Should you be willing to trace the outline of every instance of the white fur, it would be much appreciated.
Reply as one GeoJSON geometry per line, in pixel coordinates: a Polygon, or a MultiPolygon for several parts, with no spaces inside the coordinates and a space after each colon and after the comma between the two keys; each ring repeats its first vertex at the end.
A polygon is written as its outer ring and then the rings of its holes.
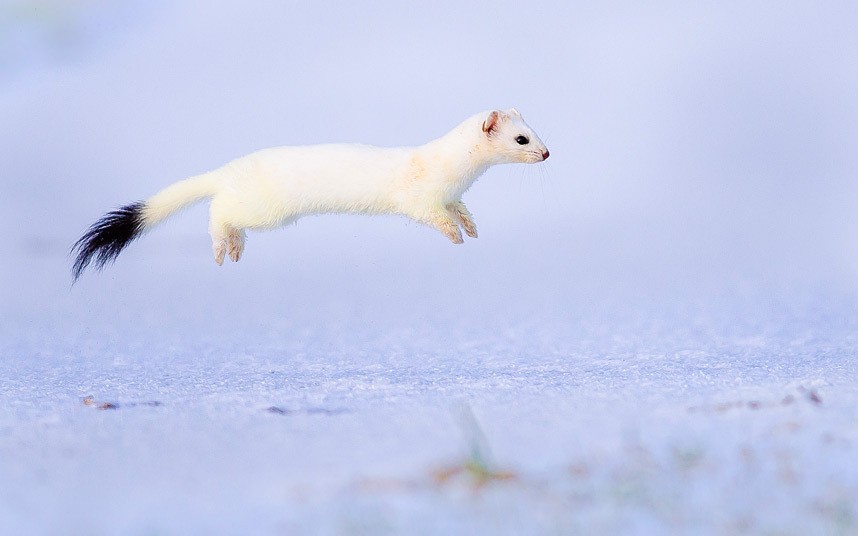
{"type": "Polygon", "coordinates": [[[271,229],[291,223],[305,215],[326,213],[401,214],[439,230],[455,243],[462,243],[460,226],[472,237],[478,236],[471,216],[460,197],[486,169],[495,164],[520,162],[533,163],[542,161],[549,156],[544,144],[515,110],[483,112],[469,118],[444,136],[419,147],[384,148],[354,144],[339,144],[281,147],[262,150],[233,161],[216,170],[175,183],[146,201],[143,216],[145,228],[150,228],[184,206],[211,196],[210,225],[215,261],[221,265],[226,252],[236,262],[244,249],[244,229],[271,229]],[[515,141],[518,136],[528,137],[529,143],[522,146],[515,141]]]}

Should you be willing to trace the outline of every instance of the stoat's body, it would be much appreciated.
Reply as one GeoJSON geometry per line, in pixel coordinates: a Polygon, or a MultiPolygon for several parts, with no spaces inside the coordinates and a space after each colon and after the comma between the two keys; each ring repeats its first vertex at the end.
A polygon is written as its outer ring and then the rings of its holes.
{"type": "Polygon", "coordinates": [[[419,147],[384,148],[353,144],[278,147],[259,151],[233,161],[216,170],[177,182],[145,201],[132,204],[107,214],[90,227],[72,249],[77,255],[73,269],[76,280],[93,259],[99,267],[114,259],[129,242],[183,207],[205,198],[211,198],[209,230],[212,238],[215,261],[221,265],[226,254],[234,261],[239,260],[244,248],[245,229],[270,229],[288,224],[305,215],[328,213],[401,214],[440,230],[454,243],[462,243],[460,225],[470,237],[477,237],[476,228],[469,212],[461,201],[461,196],[486,169],[495,164],[520,162],[531,163],[544,161],[550,155],[544,144],[515,110],[506,112],[494,111],[475,114],[444,136],[419,147]]]}

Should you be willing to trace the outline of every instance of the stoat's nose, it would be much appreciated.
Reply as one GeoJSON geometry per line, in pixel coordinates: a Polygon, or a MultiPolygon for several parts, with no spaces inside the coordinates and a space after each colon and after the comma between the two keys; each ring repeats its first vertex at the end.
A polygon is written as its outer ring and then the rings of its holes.
{"type": "Polygon", "coordinates": [[[542,153],[543,160],[546,160],[550,155],[549,151],[547,150],[548,149],[544,150],[543,155],[542,153]]]}

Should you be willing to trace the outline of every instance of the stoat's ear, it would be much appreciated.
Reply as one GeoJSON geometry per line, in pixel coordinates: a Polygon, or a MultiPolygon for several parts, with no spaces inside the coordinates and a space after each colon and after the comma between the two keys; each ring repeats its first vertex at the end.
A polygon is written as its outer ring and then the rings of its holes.
{"type": "Polygon", "coordinates": [[[521,114],[519,112],[516,108],[510,108],[508,111],[509,114],[512,115],[516,116],[520,118],[521,118],[521,114]]]}
{"type": "Polygon", "coordinates": [[[501,115],[499,111],[496,110],[491,112],[485,120],[482,127],[483,132],[489,134],[493,132],[497,127],[501,119],[501,115]]]}

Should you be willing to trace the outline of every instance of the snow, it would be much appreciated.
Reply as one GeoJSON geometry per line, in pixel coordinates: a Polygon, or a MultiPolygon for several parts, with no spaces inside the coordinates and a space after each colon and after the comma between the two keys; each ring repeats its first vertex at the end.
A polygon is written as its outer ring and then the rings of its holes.
{"type": "Polygon", "coordinates": [[[0,281],[0,534],[850,534],[858,531],[858,281],[856,274],[854,156],[856,71],[849,9],[731,5],[675,8],[658,19],[638,8],[546,3],[523,13],[518,4],[498,4],[493,14],[457,3],[458,17],[391,6],[381,14],[324,6],[176,4],[137,6],[142,17],[88,7],[84,27],[106,30],[57,59],[37,50],[0,78],[0,160],[5,163],[0,211],[9,233],[0,281]],[[552,157],[543,167],[509,166],[491,170],[466,196],[481,236],[455,247],[430,230],[397,218],[317,217],[276,232],[251,234],[242,262],[218,267],[211,261],[203,206],[194,207],[143,237],[102,273],[88,273],[72,288],[67,250],[85,226],[107,209],[149,195],[167,183],[262,146],[320,141],[419,143],[489,105],[516,106],[550,146],[552,157]],[[533,39],[553,54],[532,56],[533,39]],[[510,57],[521,70],[519,78],[508,75],[510,57]]]}
{"type": "Polygon", "coordinates": [[[218,270],[178,271],[196,282],[180,296],[126,261],[68,291],[66,266],[52,255],[38,281],[52,281],[36,314],[4,315],[0,439],[0,515],[9,533],[93,532],[98,533],[410,533],[729,532],[848,533],[855,529],[858,474],[852,469],[856,453],[856,328],[854,299],[815,295],[819,302],[776,304],[771,295],[716,313],[681,302],[603,306],[579,298],[526,315],[483,302],[462,283],[448,296],[432,296],[437,289],[382,295],[379,304],[342,295],[338,301],[319,299],[325,289],[260,291],[283,269],[271,267],[246,287],[223,285],[218,270]],[[516,477],[479,486],[477,477],[462,475],[440,483],[438,472],[468,463],[476,447],[490,468],[516,477]],[[462,304],[447,308],[410,307],[420,300],[462,304]],[[147,292],[144,307],[135,301],[147,292]]]}

